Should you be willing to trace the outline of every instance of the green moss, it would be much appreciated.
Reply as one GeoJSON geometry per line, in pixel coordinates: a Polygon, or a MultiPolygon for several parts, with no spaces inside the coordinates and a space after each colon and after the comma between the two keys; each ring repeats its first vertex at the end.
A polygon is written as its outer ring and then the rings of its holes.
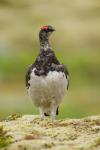
{"type": "Polygon", "coordinates": [[[15,114],[17,113],[13,114],[7,117],[6,120],[6,121],[15,120],[18,118],[19,118],[23,115],[19,114],[15,114]]]}
{"type": "Polygon", "coordinates": [[[8,135],[6,129],[5,131],[3,126],[0,126],[0,148],[4,147],[10,144],[11,143],[11,139],[12,139],[11,135],[8,135]]]}
{"type": "Polygon", "coordinates": [[[55,146],[54,142],[50,142],[52,143],[49,142],[48,143],[44,143],[44,145],[42,147],[46,149],[49,148],[51,148],[55,146]]]}

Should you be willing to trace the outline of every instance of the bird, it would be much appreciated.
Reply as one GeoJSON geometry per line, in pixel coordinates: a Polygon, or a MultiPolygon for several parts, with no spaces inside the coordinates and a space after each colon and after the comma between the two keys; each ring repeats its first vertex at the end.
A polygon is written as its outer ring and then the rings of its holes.
{"type": "Polygon", "coordinates": [[[58,113],[59,106],[61,103],[68,89],[69,85],[69,73],[67,67],[58,60],[55,53],[52,48],[49,40],[51,35],[55,30],[53,26],[49,25],[45,25],[40,28],[39,35],[40,49],[39,53],[36,58],[34,62],[28,67],[25,78],[28,94],[30,98],[33,102],[34,106],[38,107],[40,112],[40,118],[44,120],[45,116],[50,116],[52,120],[55,120],[58,113]]]}

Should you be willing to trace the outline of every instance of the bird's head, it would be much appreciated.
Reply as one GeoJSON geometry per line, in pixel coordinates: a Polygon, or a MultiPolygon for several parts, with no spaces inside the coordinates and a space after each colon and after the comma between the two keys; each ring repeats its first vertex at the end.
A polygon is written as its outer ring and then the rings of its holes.
{"type": "Polygon", "coordinates": [[[39,33],[39,38],[42,39],[49,38],[50,35],[52,35],[50,34],[56,30],[50,25],[46,25],[48,26],[42,26],[39,33]]]}

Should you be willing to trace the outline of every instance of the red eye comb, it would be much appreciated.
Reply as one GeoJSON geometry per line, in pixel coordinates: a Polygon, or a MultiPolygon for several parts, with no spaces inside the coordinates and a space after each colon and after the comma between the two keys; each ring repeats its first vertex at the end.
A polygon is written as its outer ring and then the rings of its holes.
{"type": "Polygon", "coordinates": [[[48,26],[44,26],[40,28],[43,29],[47,30],[48,28],[48,26]]]}

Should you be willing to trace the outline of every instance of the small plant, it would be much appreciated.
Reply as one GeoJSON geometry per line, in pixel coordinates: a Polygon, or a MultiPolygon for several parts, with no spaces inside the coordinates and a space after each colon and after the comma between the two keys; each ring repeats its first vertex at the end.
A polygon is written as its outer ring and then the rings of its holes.
{"type": "Polygon", "coordinates": [[[10,142],[11,144],[11,140],[12,138],[10,134],[9,136],[7,132],[8,132],[6,129],[5,131],[3,126],[0,126],[0,148],[1,148],[8,145],[10,142]]]}

